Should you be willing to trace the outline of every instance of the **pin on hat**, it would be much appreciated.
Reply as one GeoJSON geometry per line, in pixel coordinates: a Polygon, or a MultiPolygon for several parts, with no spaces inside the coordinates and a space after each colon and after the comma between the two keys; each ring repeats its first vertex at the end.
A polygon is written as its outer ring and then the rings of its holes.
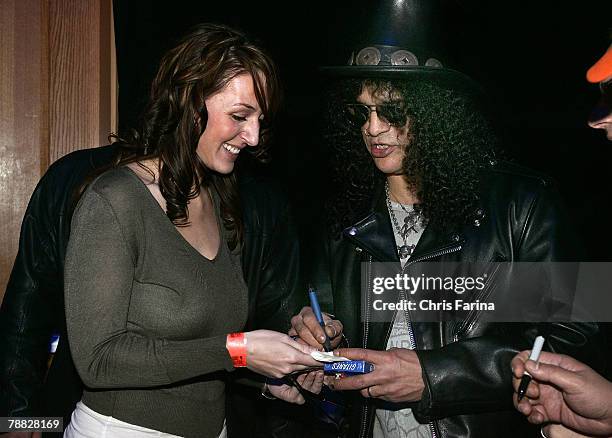
{"type": "Polygon", "coordinates": [[[481,87],[467,75],[451,67],[448,32],[443,23],[448,14],[444,1],[436,0],[381,0],[376,9],[376,13],[371,15],[367,26],[355,35],[360,38],[350,56],[347,64],[321,67],[321,72],[332,77],[355,78],[418,79],[430,80],[455,88],[464,88],[481,93],[481,87]]]}
{"type": "Polygon", "coordinates": [[[612,44],[610,46],[602,57],[593,65],[589,68],[586,74],[587,80],[592,83],[598,83],[604,81],[608,79],[612,79],[612,44]]]}

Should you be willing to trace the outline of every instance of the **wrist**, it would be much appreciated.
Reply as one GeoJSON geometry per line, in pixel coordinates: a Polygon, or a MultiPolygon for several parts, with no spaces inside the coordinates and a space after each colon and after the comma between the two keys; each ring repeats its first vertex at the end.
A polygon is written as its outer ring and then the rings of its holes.
{"type": "Polygon", "coordinates": [[[233,364],[235,368],[243,367],[247,367],[247,338],[245,333],[232,333],[227,335],[226,342],[226,348],[232,360],[233,364]]]}

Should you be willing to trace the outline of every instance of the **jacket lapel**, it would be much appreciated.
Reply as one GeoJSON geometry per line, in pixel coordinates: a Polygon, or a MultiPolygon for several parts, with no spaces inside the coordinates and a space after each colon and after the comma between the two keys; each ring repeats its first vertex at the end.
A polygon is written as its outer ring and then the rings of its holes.
{"type": "Polygon", "coordinates": [[[379,185],[376,190],[376,194],[371,212],[365,217],[343,231],[344,236],[361,248],[373,256],[374,261],[383,262],[399,262],[395,241],[394,234],[387,209],[384,193],[384,185],[379,185]]]}
{"type": "MultiPolygon", "coordinates": [[[[387,207],[384,192],[384,184],[378,187],[372,210],[368,215],[343,231],[345,237],[373,257],[373,262],[397,262],[397,271],[399,272],[400,266],[394,234],[387,207]]],[[[414,263],[422,259],[435,258],[448,250],[460,248],[464,241],[457,233],[451,236],[435,232],[431,227],[426,226],[409,261],[414,263]]],[[[367,345],[379,347],[386,345],[387,335],[391,327],[391,321],[381,323],[369,322],[369,335],[367,345]]]]}

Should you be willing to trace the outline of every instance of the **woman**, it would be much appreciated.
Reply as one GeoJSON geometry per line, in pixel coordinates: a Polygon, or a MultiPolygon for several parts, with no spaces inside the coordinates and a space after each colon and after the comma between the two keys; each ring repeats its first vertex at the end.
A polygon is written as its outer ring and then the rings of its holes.
{"type": "MultiPolygon", "coordinates": [[[[244,236],[234,172],[234,164],[245,148],[255,148],[268,134],[260,125],[271,120],[277,107],[279,88],[275,68],[269,57],[241,34],[223,26],[205,24],[198,27],[163,57],[153,85],[142,129],[129,140],[115,168],[101,175],[88,187],[75,210],[65,268],[67,325],[73,359],[86,387],[81,401],[75,410],[65,436],[193,436],[224,436],[224,382],[227,373],[240,365],[275,378],[319,364],[307,354],[312,351],[280,333],[264,330],[239,333],[247,319],[247,289],[242,277],[239,255],[244,236]]],[[[271,394],[292,401],[301,401],[295,390],[282,385],[269,387],[271,394]]],[[[310,387],[320,386],[322,373],[299,379],[310,387]]]]}

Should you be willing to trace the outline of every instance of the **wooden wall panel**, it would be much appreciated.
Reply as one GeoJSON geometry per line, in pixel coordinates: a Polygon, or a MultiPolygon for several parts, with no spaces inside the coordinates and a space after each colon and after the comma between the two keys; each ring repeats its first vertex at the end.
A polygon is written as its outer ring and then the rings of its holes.
{"type": "Polygon", "coordinates": [[[0,10],[0,230],[0,293],[3,293],[15,256],[20,225],[29,197],[41,175],[42,168],[46,166],[48,125],[47,88],[48,81],[47,64],[47,48],[46,5],[39,0],[2,0],[0,10]]]}
{"type": "Polygon", "coordinates": [[[108,133],[116,129],[117,115],[116,63],[114,57],[114,36],[112,24],[112,0],[0,0],[0,294],[2,299],[16,252],[20,225],[29,198],[39,178],[55,160],[74,150],[106,144],[108,133]]]}
{"type": "Polygon", "coordinates": [[[51,102],[50,111],[50,157],[52,162],[69,152],[78,149],[103,145],[111,129],[110,123],[111,93],[111,3],[107,0],[64,0],[49,2],[49,37],[51,102]]]}

